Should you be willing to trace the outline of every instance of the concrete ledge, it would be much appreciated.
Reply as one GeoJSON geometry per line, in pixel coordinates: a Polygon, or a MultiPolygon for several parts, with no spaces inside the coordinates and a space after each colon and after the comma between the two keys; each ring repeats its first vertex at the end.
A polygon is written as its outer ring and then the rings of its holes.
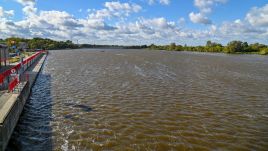
{"type": "Polygon", "coordinates": [[[0,151],[4,151],[7,145],[15,127],[23,110],[25,104],[31,92],[31,89],[42,67],[47,55],[43,55],[41,59],[35,64],[34,63],[33,68],[26,72],[30,75],[28,82],[20,83],[22,84],[18,87],[21,87],[21,91],[19,93],[15,93],[11,94],[12,93],[7,93],[1,96],[0,98],[0,102],[2,105],[0,109],[0,151]]]}
{"type": "Polygon", "coordinates": [[[7,101],[5,103],[0,110],[0,124],[4,123],[4,121],[6,118],[8,114],[11,110],[16,101],[16,99],[17,99],[19,95],[17,94],[11,94],[7,101]]]}

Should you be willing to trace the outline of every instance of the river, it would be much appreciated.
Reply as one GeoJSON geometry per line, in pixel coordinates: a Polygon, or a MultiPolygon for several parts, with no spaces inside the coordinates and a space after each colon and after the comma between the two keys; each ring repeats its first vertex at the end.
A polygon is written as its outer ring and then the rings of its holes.
{"type": "Polygon", "coordinates": [[[37,80],[17,126],[8,146],[8,150],[164,150],[268,150],[268,57],[256,55],[232,55],[212,53],[172,52],[167,51],[104,49],[84,49],[82,50],[63,50],[51,51],[37,80]]]}

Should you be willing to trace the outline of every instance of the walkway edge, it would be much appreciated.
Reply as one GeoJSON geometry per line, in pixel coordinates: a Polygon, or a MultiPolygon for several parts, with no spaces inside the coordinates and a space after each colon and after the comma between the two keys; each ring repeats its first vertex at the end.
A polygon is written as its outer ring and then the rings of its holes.
{"type": "Polygon", "coordinates": [[[8,99],[4,105],[4,107],[0,109],[0,151],[4,151],[7,145],[15,127],[16,127],[17,123],[22,112],[25,104],[27,100],[30,95],[32,86],[33,86],[39,74],[46,59],[47,55],[46,54],[42,56],[42,57],[37,63],[34,67],[32,71],[27,71],[30,72],[32,77],[27,83],[23,83],[22,86],[21,92],[18,94],[12,94],[10,98],[8,99]]]}

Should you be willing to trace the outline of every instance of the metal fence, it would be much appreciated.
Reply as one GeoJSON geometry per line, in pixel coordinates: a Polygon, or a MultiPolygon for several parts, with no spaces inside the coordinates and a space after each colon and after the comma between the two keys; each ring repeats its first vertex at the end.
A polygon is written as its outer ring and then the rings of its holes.
{"type": "Polygon", "coordinates": [[[37,61],[42,55],[45,51],[39,51],[30,57],[25,60],[21,63],[19,63],[10,69],[5,71],[0,74],[0,90],[6,90],[6,88],[9,92],[13,92],[20,82],[25,82],[29,80],[29,76],[25,71],[37,61]]]}

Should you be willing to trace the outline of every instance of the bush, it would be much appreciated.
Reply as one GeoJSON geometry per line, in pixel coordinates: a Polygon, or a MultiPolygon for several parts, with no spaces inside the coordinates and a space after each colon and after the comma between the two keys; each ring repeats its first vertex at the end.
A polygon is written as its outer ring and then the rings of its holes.
{"type": "Polygon", "coordinates": [[[227,47],[224,47],[223,51],[226,53],[233,53],[235,52],[231,49],[227,47]]]}
{"type": "Polygon", "coordinates": [[[264,55],[268,55],[268,47],[261,49],[259,53],[259,54],[264,55]]]}

